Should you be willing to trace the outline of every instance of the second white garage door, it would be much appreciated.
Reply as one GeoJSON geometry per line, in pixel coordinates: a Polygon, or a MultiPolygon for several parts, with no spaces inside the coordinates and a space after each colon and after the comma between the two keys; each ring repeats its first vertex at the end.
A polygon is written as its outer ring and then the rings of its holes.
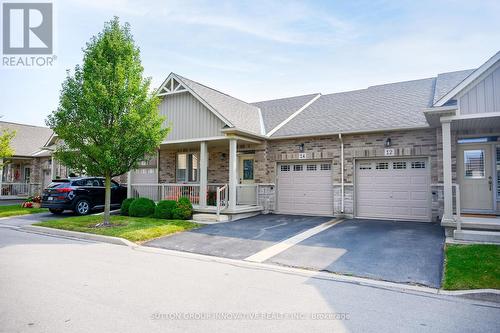
{"type": "Polygon", "coordinates": [[[306,162],[304,163],[286,163],[278,164],[277,177],[277,210],[281,213],[313,215],[333,215],[333,193],[331,164],[318,162],[306,162]]]}
{"type": "Polygon", "coordinates": [[[398,160],[386,159],[384,160],[357,161],[356,166],[356,216],[362,218],[376,218],[410,220],[425,221],[430,221],[431,217],[430,188],[430,170],[427,159],[412,159],[398,160]]]}

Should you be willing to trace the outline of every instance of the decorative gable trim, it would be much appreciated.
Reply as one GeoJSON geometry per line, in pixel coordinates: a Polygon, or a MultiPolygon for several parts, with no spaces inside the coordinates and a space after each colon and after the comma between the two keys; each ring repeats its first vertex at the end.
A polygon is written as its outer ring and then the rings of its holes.
{"type": "Polygon", "coordinates": [[[209,104],[195,92],[186,84],[184,83],[182,79],[174,73],[170,73],[166,80],[162,84],[156,93],[158,97],[163,97],[174,94],[188,92],[194,97],[201,103],[217,117],[229,127],[235,127],[228,119],[224,117],[214,108],[209,104]]]}
{"type": "Polygon", "coordinates": [[[435,107],[440,107],[444,105],[449,101],[454,98],[471,84],[484,76],[486,76],[490,73],[492,68],[500,59],[500,52],[498,52],[493,56],[481,66],[473,72],[454,88],[451,90],[435,103],[434,104],[435,107]]]}

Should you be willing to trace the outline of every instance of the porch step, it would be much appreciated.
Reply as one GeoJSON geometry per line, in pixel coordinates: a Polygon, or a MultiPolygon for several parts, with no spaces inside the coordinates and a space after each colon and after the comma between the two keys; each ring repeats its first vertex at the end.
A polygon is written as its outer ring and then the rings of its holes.
{"type": "Polygon", "coordinates": [[[500,232],[496,231],[489,231],[467,230],[463,230],[459,231],[454,229],[454,239],[458,240],[467,241],[471,241],[484,242],[500,244],[500,232]]]}
{"type": "Polygon", "coordinates": [[[193,214],[192,219],[193,220],[197,222],[212,223],[226,222],[230,221],[230,220],[229,216],[222,214],[221,213],[218,217],[217,214],[201,213],[196,213],[198,214],[193,214]]]}

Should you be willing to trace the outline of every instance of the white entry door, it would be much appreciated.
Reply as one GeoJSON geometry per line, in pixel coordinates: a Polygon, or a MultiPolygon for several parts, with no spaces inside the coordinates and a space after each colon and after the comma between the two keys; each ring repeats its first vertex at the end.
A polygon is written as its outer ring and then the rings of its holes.
{"type": "Polygon", "coordinates": [[[492,212],[494,208],[493,203],[494,194],[493,190],[492,157],[492,146],[487,144],[466,144],[462,145],[458,145],[457,154],[457,176],[460,187],[461,201],[461,207],[463,212],[492,212]]]}
{"type": "Polygon", "coordinates": [[[333,192],[331,163],[325,162],[309,162],[293,163],[279,163],[277,173],[277,210],[281,213],[311,215],[333,215],[333,192]]]}
{"type": "Polygon", "coordinates": [[[427,159],[384,159],[378,160],[356,161],[356,216],[360,218],[375,218],[397,220],[431,221],[430,182],[430,167],[427,159]]]}
{"type": "Polygon", "coordinates": [[[237,203],[241,205],[250,205],[256,203],[257,192],[257,188],[258,187],[254,186],[255,181],[254,170],[255,158],[254,154],[242,154],[238,156],[239,160],[239,184],[240,184],[237,188],[237,203]]]}

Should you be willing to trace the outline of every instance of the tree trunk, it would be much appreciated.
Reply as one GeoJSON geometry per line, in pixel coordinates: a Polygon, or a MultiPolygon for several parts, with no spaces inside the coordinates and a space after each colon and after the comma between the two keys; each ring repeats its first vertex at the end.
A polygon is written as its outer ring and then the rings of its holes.
{"type": "Polygon", "coordinates": [[[111,177],[109,174],[105,174],[105,198],[104,217],[103,226],[108,226],[111,224],[110,219],[110,214],[111,194],[111,177]]]}

